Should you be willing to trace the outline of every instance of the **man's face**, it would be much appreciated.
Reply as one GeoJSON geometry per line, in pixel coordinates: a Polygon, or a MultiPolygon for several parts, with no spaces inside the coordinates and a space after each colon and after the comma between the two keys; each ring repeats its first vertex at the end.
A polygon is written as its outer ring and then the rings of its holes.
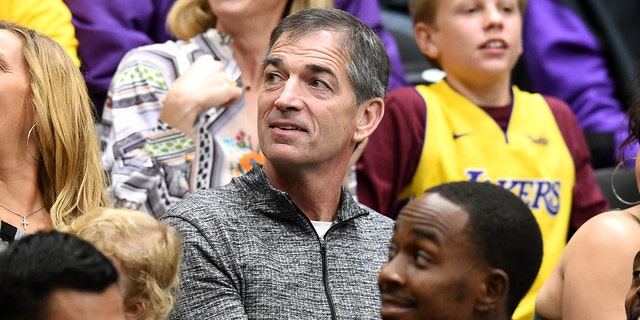
{"type": "Polygon", "coordinates": [[[636,320],[640,319],[640,250],[634,258],[633,267],[632,280],[630,289],[625,300],[625,308],[628,320],[636,320]]]}
{"type": "Polygon", "coordinates": [[[466,211],[437,194],[428,193],[413,201],[402,210],[397,219],[391,242],[389,260],[380,272],[378,281],[381,294],[382,304],[380,312],[383,319],[473,319],[475,300],[480,291],[485,273],[488,269],[484,263],[480,262],[470,241],[467,226],[469,217],[466,211]]]}
{"type": "Polygon", "coordinates": [[[86,319],[103,320],[121,320],[125,319],[123,297],[118,287],[115,284],[110,286],[104,291],[100,293],[79,291],[70,289],[59,289],[50,294],[48,301],[48,320],[82,320],[86,319]]]}
{"type": "Polygon", "coordinates": [[[286,32],[276,43],[267,59],[268,63],[264,72],[264,81],[258,99],[258,126],[261,148],[269,162],[289,166],[310,166],[336,163],[335,159],[348,160],[356,142],[354,137],[357,111],[352,85],[348,77],[346,66],[349,60],[345,51],[340,48],[337,34],[327,31],[315,31],[307,34],[293,41],[286,32]]]}

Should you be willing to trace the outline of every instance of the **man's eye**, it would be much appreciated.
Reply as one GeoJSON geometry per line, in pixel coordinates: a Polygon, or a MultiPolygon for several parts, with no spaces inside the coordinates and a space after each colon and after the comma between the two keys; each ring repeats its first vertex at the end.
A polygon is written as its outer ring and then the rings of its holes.
{"type": "Polygon", "coordinates": [[[319,88],[328,88],[328,87],[327,83],[323,81],[318,79],[315,79],[310,82],[310,84],[311,86],[319,88]]]}
{"type": "Polygon", "coordinates": [[[397,245],[393,244],[392,243],[389,247],[389,254],[388,259],[389,261],[393,259],[395,256],[397,252],[397,245]]]}
{"type": "Polygon", "coordinates": [[[423,251],[417,251],[414,256],[415,264],[418,268],[425,268],[429,267],[432,263],[433,261],[430,256],[430,255],[423,251]]]}
{"type": "Polygon", "coordinates": [[[265,81],[269,83],[272,83],[280,81],[282,78],[279,74],[272,72],[270,73],[268,73],[265,77],[265,81]]]}

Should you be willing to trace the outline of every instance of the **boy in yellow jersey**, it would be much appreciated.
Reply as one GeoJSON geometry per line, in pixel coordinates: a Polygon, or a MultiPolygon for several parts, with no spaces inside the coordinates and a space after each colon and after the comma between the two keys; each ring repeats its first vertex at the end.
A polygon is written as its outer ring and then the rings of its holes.
{"type": "Polygon", "coordinates": [[[570,227],[574,229],[592,216],[609,208],[597,185],[589,161],[587,145],[576,119],[567,105],[558,99],[524,92],[511,85],[511,71],[522,51],[522,15],[526,0],[410,0],[410,11],[413,18],[416,42],[423,53],[446,73],[445,79],[433,84],[394,90],[387,96],[385,115],[379,127],[371,137],[357,167],[359,201],[393,218],[402,206],[431,187],[447,182],[468,180],[489,182],[500,185],[518,195],[532,210],[540,227],[544,241],[544,257],[538,277],[514,314],[514,319],[532,319],[536,293],[553,268],[564,247],[570,227]]]}

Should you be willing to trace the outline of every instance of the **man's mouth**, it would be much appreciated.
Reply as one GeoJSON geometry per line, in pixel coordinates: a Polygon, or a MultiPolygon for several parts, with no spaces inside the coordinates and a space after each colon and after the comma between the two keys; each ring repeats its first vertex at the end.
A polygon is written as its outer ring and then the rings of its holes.
{"type": "Polygon", "coordinates": [[[401,297],[395,294],[389,293],[381,293],[382,306],[388,308],[399,308],[404,309],[411,308],[415,307],[416,304],[414,300],[409,298],[401,297]]]}
{"type": "Polygon", "coordinates": [[[277,128],[283,130],[300,130],[300,129],[294,126],[270,126],[273,128],[277,128]]]}
{"type": "Polygon", "coordinates": [[[284,131],[298,131],[305,132],[307,131],[304,126],[294,121],[288,120],[274,120],[276,121],[271,121],[269,124],[269,128],[274,129],[276,129],[284,131]]]}

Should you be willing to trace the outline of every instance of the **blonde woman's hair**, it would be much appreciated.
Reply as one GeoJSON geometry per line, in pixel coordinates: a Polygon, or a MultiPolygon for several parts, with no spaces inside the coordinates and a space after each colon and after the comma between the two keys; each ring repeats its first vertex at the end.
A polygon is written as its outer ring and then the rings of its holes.
{"type": "MultiPolygon", "coordinates": [[[[217,22],[217,18],[213,13],[210,8],[207,0],[177,0],[169,11],[167,19],[167,27],[170,33],[180,39],[187,40],[209,29],[214,28],[217,22]]],[[[288,15],[306,8],[321,7],[333,7],[333,0],[291,0],[291,6],[288,15]]]]}
{"type": "Polygon", "coordinates": [[[166,319],[173,306],[179,287],[178,273],[181,256],[181,244],[176,231],[170,227],[163,225],[153,217],[140,211],[125,209],[100,208],[76,219],[63,230],[79,237],[91,243],[108,257],[115,260],[119,265],[124,276],[130,281],[131,285],[127,290],[125,298],[125,306],[129,307],[140,302],[144,303],[144,316],[140,319],[166,319]]]}
{"type": "Polygon", "coordinates": [[[43,192],[44,204],[50,213],[54,227],[59,228],[81,215],[100,206],[111,206],[111,201],[106,191],[106,183],[104,174],[101,168],[101,157],[99,141],[95,130],[92,106],[82,74],[63,48],[52,39],[33,30],[5,21],[0,21],[0,29],[10,31],[20,39],[23,45],[22,54],[29,71],[30,81],[30,91],[36,128],[34,132],[38,138],[41,157],[38,171],[40,188],[43,192]]]}

